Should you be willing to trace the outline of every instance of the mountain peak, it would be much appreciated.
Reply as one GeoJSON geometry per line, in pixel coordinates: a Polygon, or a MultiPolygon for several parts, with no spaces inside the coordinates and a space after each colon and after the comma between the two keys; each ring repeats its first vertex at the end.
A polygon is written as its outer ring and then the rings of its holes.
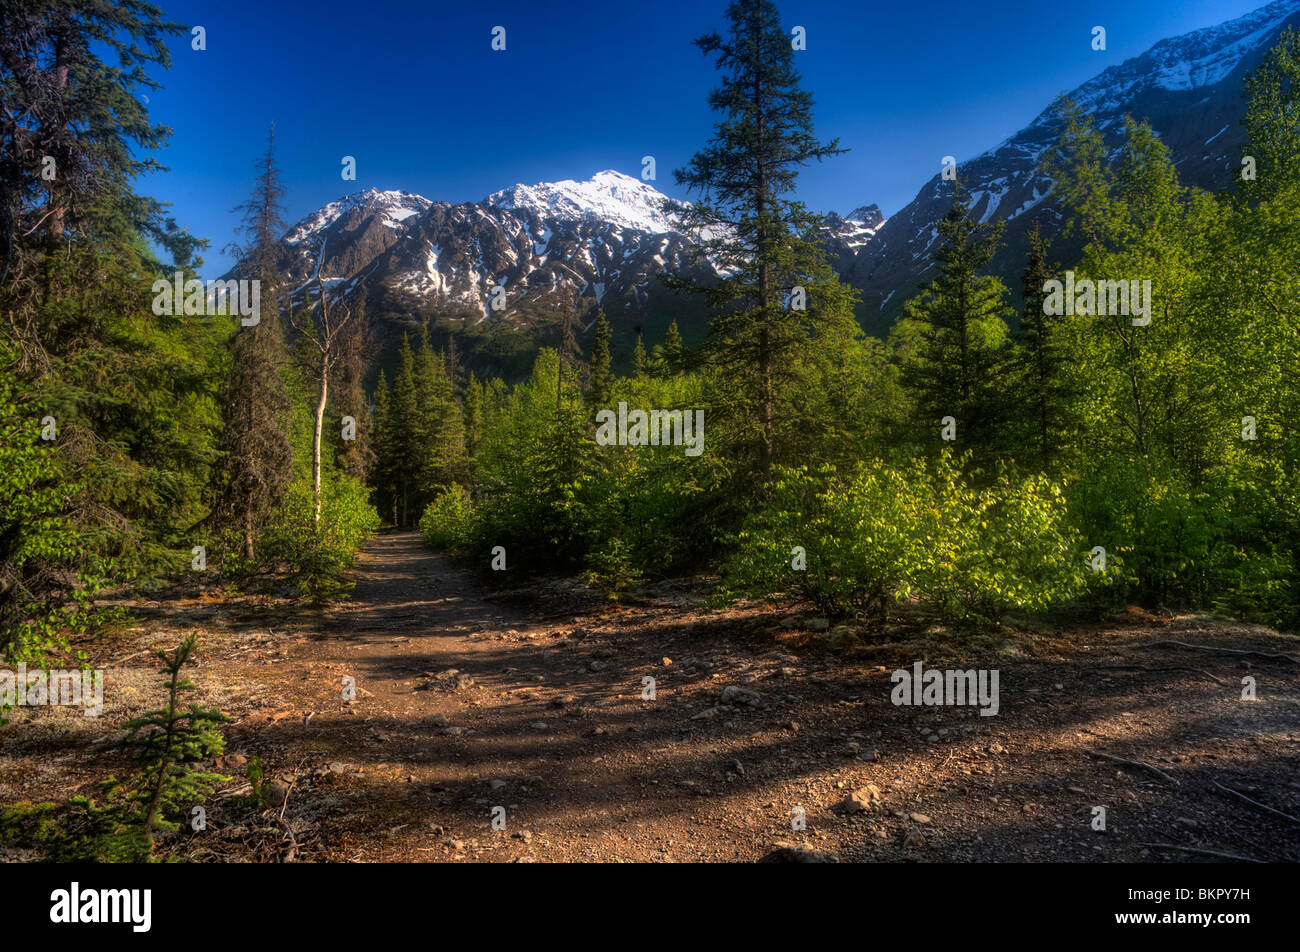
{"type": "Polygon", "coordinates": [[[586,181],[565,180],[528,185],[518,184],[491,194],[485,200],[485,204],[508,210],[535,214],[538,218],[557,219],[599,218],[617,226],[657,234],[669,233],[678,230],[676,224],[663,210],[664,195],[648,183],[615,170],[608,169],[596,173],[586,181]]]}
{"type": "MultiPolygon", "coordinates": [[[[1233,20],[1159,41],[1143,53],[1107,69],[1072,92],[1071,97],[1086,113],[1114,109],[1133,100],[1140,92],[1150,89],[1181,91],[1214,86],[1230,76],[1251,53],[1271,43],[1286,21],[1300,13],[1300,0],[1277,0],[1233,20]]],[[[1045,114],[1037,122],[1045,121],[1045,114]]]]}
{"type": "MultiPolygon", "coordinates": [[[[1300,26],[1300,0],[1278,0],[1238,18],[1159,41],[1139,55],[1104,70],[1066,94],[1102,133],[1111,149],[1119,142],[1126,114],[1149,123],[1170,152],[1182,183],[1218,192],[1233,182],[1245,136],[1241,121],[1244,110],[1241,76],[1257,65],[1288,24],[1300,26]]],[[[1064,119],[1054,102],[1025,127],[989,150],[961,164],[962,180],[973,214],[980,223],[1004,222],[1003,243],[989,270],[1012,279],[1023,266],[1031,225],[1039,223],[1055,234],[1062,219],[1052,181],[1039,166],[1040,157],[1055,141],[1064,119]]],[[[923,283],[934,265],[933,249],[940,236],[936,226],[951,206],[951,194],[936,171],[912,201],[891,217],[853,263],[850,281],[864,294],[869,330],[884,333],[897,315],[905,297],[897,292],[923,283]]]]}
{"type": "Polygon", "coordinates": [[[294,225],[286,234],[285,239],[289,244],[296,244],[313,238],[340,218],[358,208],[368,209],[385,214],[384,223],[392,228],[396,228],[400,222],[428,208],[433,203],[421,195],[400,190],[381,190],[371,187],[358,192],[354,192],[324,206],[294,225]]]}
{"type": "Polygon", "coordinates": [[[606,169],[594,174],[590,180],[591,182],[602,183],[627,183],[636,184],[640,182],[640,179],[612,169],[606,169]]]}
{"type": "Polygon", "coordinates": [[[855,209],[844,216],[845,220],[860,222],[871,227],[879,227],[885,220],[879,206],[873,203],[855,209]]]}

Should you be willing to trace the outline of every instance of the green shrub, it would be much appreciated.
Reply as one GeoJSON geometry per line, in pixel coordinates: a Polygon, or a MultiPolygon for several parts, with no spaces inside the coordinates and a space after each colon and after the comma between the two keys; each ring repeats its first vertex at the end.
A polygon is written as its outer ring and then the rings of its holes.
{"type": "Polygon", "coordinates": [[[1081,593],[1086,583],[1084,555],[1068,527],[1062,489],[1041,475],[1020,479],[1003,470],[983,489],[947,454],[930,464],[917,461],[898,466],[862,464],[848,477],[827,466],[812,474],[805,468],[780,470],[766,503],[750,515],[724,571],[724,593],[766,596],[775,593],[796,594],[812,601],[829,615],[857,614],[882,619],[894,601],[915,597],[923,607],[945,621],[976,624],[994,621],[1011,611],[1040,611],[1081,593]],[[806,569],[795,568],[796,545],[806,551],[806,569]]]}
{"type": "Polygon", "coordinates": [[[1149,474],[1138,465],[1100,470],[1082,481],[1078,505],[1089,544],[1106,546],[1115,599],[1132,598],[1155,606],[1204,607],[1277,626],[1292,627],[1300,621],[1300,594],[1297,570],[1296,492],[1287,474],[1241,463],[1215,471],[1194,488],[1170,473],[1149,474]],[[1122,564],[1113,561],[1111,553],[1122,554],[1122,564]]]}
{"type": "Polygon", "coordinates": [[[278,563],[287,566],[298,595],[317,605],[345,596],[352,586],[344,578],[366,538],[379,527],[381,519],[368,500],[368,489],[357,479],[337,474],[323,484],[321,515],[317,524],[314,514],[314,499],[310,484],[300,480],[291,485],[281,509],[261,540],[260,562],[278,563]]]}
{"type": "Polygon", "coordinates": [[[593,551],[588,558],[588,568],[584,575],[584,580],[590,585],[605,591],[610,599],[617,600],[622,592],[640,583],[643,577],[632,561],[628,546],[621,538],[614,537],[603,546],[593,551]]]}
{"type": "MultiPolygon", "coordinates": [[[[11,366],[18,356],[12,345],[0,339],[0,662],[44,665],[50,657],[69,654],[69,637],[120,621],[126,615],[121,608],[96,607],[91,600],[105,581],[87,570],[95,567],[88,554],[94,549],[89,531],[74,519],[85,484],[62,463],[56,443],[41,440],[42,408],[27,402],[11,366]]],[[[106,574],[114,567],[100,564],[106,574]]]]}
{"type": "Polygon", "coordinates": [[[468,547],[473,536],[474,508],[466,490],[456,484],[436,496],[425,509],[421,516],[419,528],[426,543],[431,547],[440,551],[461,552],[468,547]]]}
{"type": "Polygon", "coordinates": [[[997,620],[1010,612],[1040,612],[1080,595],[1086,586],[1086,561],[1076,532],[1068,524],[1066,501],[1061,487],[1043,475],[1020,477],[1001,466],[991,485],[977,488],[978,472],[966,478],[947,454],[934,464],[926,491],[934,502],[920,513],[921,542],[905,594],[915,593],[940,617],[947,621],[984,623],[997,620]]]}
{"type": "Polygon", "coordinates": [[[737,546],[724,568],[725,590],[762,597],[772,594],[791,593],[812,601],[829,615],[859,614],[882,616],[905,583],[905,568],[915,543],[905,533],[913,520],[904,512],[908,504],[906,477],[901,471],[861,468],[851,482],[841,479],[829,464],[814,473],[805,468],[779,470],[765,503],[751,514],[736,539],[737,546]],[[795,568],[799,548],[803,548],[806,568],[795,568]]]}

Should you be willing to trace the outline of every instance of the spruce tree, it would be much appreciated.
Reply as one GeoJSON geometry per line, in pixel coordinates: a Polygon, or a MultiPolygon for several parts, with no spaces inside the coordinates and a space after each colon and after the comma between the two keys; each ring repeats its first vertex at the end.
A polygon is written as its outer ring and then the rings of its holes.
{"type": "Polygon", "coordinates": [[[420,442],[422,423],[416,384],[415,363],[408,336],[404,333],[391,393],[389,446],[398,525],[405,527],[411,525],[415,517],[413,512],[421,464],[421,447],[420,442]]]}
{"type": "Polygon", "coordinates": [[[675,319],[667,328],[661,350],[661,361],[664,372],[668,375],[676,374],[685,369],[687,354],[675,319]]]}
{"type": "Polygon", "coordinates": [[[397,497],[395,469],[396,446],[395,437],[396,422],[393,416],[391,405],[391,393],[385,373],[381,368],[377,381],[374,396],[373,440],[375,459],[372,470],[372,483],[375,488],[377,509],[394,525],[398,524],[396,501],[397,497]]]}
{"type": "Polygon", "coordinates": [[[637,338],[633,353],[633,372],[635,377],[640,378],[646,376],[649,364],[647,354],[645,348],[642,334],[638,332],[637,338]]]}
{"type": "Polygon", "coordinates": [[[152,856],[156,831],[173,832],[180,827],[171,817],[184,814],[193,804],[204,801],[216,783],[231,779],[218,774],[194,769],[193,762],[212,758],[224,752],[224,740],[219,725],[233,720],[214,708],[192,704],[181,708],[182,695],[196,689],[196,685],[181,674],[182,668],[191,662],[197,647],[196,635],[191,634],[172,652],[155,651],[167,675],[167,699],[165,708],[150,711],[127,722],[123,746],[133,751],[142,763],[142,771],[127,783],[127,800],[141,818],[139,830],[143,838],[141,859],[152,856]]]}
{"type": "Polygon", "coordinates": [[[241,536],[245,558],[254,559],[256,538],[292,477],[293,456],[287,432],[290,403],[281,371],[288,358],[279,317],[279,284],[275,258],[275,242],[284,227],[282,201],[284,190],[274,155],[274,130],[272,126],[265,155],[255,162],[259,175],[252,198],[241,207],[249,246],[241,256],[241,269],[260,282],[260,312],[257,324],[238,327],[230,346],[231,367],[221,402],[222,421],[221,462],[215,471],[218,495],[212,514],[241,536]]]}
{"type": "Polygon", "coordinates": [[[996,278],[980,274],[995,255],[1003,224],[984,226],[973,220],[964,190],[956,187],[952,206],[938,225],[939,243],[934,256],[939,272],[909,304],[906,319],[919,327],[917,351],[903,364],[902,383],[914,400],[913,438],[925,445],[934,445],[941,435],[941,422],[946,416],[955,418],[958,447],[975,447],[978,456],[986,458],[998,448],[1004,411],[1003,388],[1006,353],[1006,289],[996,278]]]}
{"type": "Polygon", "coordinates": [[[612,388],[610,343],[612,335],[612,330],[603,310],[600,310],[595,327],[590,364],[590,403],[597,408],[606,406],[611,396],[612,388]]]}
{"type": "Polygon", "coordinates": [[[1059,328],[1053,318],[1045,313],[1046,294],[1043,284],[1056,276],[1048,257],[1048,244],[1036,222],[1029,234],[1029,248],[1022,283],[1024,305],[1018,331],[1013,373],[1015,381],[1015,404],[1013,412],[1018,424],[1018,437],[1028,452],[1028,458],[1044,471],[1052,471],[1057,463],[1064,440],[1066,405],[1064,375],[1064,353],[1059,328]]]}
{"type": "Polygon", "coordinates": [[[563,401],[563,389],[566,365],[571,366],[576,370],[581,367],[581,348],[577,341],[576,326],[576,317],[571,295],[566,293],[562,298],[557,353],[559,358],[556,381],[556,409],[557,415],[561,412],[563,401]]]}
{"type": "Polygon", "coordinates": [[[169,40],[183,32],[182,24],[162,20],[162,11],[148,3],[105,4],[92,0],[6,0],[0,11],[0,179],[0,285],[28,276],[24,255],[37,246],[54,249],[68,237],[93,235],[106,255],[144,250],[136,240],[143,233],[165,249],[178,237],[196,245],[166,219],[161,203],[131,193],[130,180],[139,174],[161,168],[151,153],[167,139],[170,129],[150,122],[145,92],[160,88],[152,66],[170,67],[169,40]],[[110,66],[100,58],[105,52],[121,61],[110,66]],[[53,160],[54,178],[42,174],[53,160]]]}
{"type": "Polygon", "coordinates": [[[483,382],[475,374],[470,373],[465,385],[464,408],[465,440],[467,459],[466,482],[472,482],[477,470],[477,463],[483,436],[483,431],[487,409],[487,391],[483,382]]]}
{"type": "Polygon", "coordinates": [[[414,510],[420,510],[446,487],[461,480],[465,469],[465,439],[463,414],[455,393],[445,354],[434,351],[426,333],[422,334],[420,349],[415,359],[417,398],[419,421],[417,429],[418,457],[418,496],[414,505],[414,510]]]}
{"type": "Polygon", "coordinates": [[[759,471],[766,472],[778,456],[798,456],[798,405],[804,402],[797,371],[804,360],[821,358],[858,332],[851,312],[852,294],[838,283],[817,236],[822,219],[791,198],[800,167],[843,152],[836,140],[821,142],[814,137],[811,95],[801,88],[790,39],[771,0],[735,0],[725,12],[730,27],[725,38],[711,32],[695,42],[706,55],[715,55],[724,80],[710,97],[710,106],[721,114],[712,141],[675,175],[677,182],[700,196],[692,205],[668,204],[700,242],[702,251],[722,267],[725,277],[703,283],[679,277],[670,286],[702,293],[715,314],[702,354],[719,372],[729,393],[719,406],[728,416],[725,431],[744,442],[759,471]]]}
{"type": "Polygon", "coordinates": [[[160,570],[175,563],[176,548],[194,543],[178,539],[177,526],[191,526],[206,510],[202,496],[215,450],[210,411],[220,349],[215,321],[152,314],[151,282],[179,271],[192,278],[205,245],[171,221],[164,204],[132,190],[133,179],[159,166],[155,154],[170,132],[149,119],[148,96],[171,61],[167,43],[182,29],[149,4],[110,5],[88,0],[8,0],[0,6],[0,264],[0,349],[14,384],[12,405],[23,420],[55,416],[59,436],[39,446],[64,493],[64,527],[56,539],[27,524],[20,547],[12,536],[0,542],[0,602],[16,578],[35,613],[55,613],[69,591],[81,591],[92,575],[160,570]]]}
{"type": "Polygon", "coordinates": [[[448,334],[448,341],[445,353],[445,361],[448,375],[453,387],[453,392],[457,399],[463,399],[465,384],[465,372],[455,334],[453,332],[448,334]]]}

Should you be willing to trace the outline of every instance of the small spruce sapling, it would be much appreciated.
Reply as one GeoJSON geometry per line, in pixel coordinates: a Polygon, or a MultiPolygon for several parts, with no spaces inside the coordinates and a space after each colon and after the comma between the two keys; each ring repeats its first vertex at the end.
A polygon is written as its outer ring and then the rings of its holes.
{"type": "Polygon", "coordinates": [[[152,855],[155,832],[175,832],[181,825],[167,817],[186,813],[191,806],[206,799],[214,785],[232,779],[219,774],[195,770],[191,763],[219,755],[224,751],[224,739],[218,725],[232,719],[214,709],[193,704],[181,709],[181,696],[197,687],[180,671],[190,661],[197,647],[197,638],[191,634],[171,653],[159,651],[168,680],[167,705],[128,722],[122,745],[134,751],[143,768],[123,785],[132,812],[140,821],[145,855],[152,855]]]}
{"type": "Polygon", "coordinates": [[[128,722],[120,745],[133,752],[141,768],[124,781],[112,776],[100,785],[105,795],[102,806],[86,795],[72,796],[63,809],[50,802],[35,804],[24,802],[0,810],[0,837],[27,840],[40,847],[51,861],[146,862],[153,859],[156,832],[174,832],[181,826],[168,816],[186,816],[190,808],[204,801],[216,783],[230,781],[230,777],[194,770],[191,763],[223,753],[225,741],[217,725],[232,720],[217,710],[191,705],[181,710],[181,695],[196,686],[179,673],[196,650],[197,642],[191,634],[174,652],[156,651],[164,666],[168,688],[167,705],[128,722]]]}

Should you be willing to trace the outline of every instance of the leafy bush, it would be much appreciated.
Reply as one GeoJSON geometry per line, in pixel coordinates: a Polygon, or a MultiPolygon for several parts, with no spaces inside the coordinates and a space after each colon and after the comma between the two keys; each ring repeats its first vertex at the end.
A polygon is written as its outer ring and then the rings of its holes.
{"type": "Polygon", "coordinates": [[[1220,468],[1194,489],[1171,473],[1151,474],[1136,466],[1101,470],[1085,480],[1080,496],[1081,517],[1092,544],[1107,546],[1108,574],[1115,576],[1115,594],[1162,606],[1201,606],[1287,628],[1300,622],[1300,596],[1296,560],[1296,491],[1285,474],[1238,462],[1234,466],[1220,468]],[[1124,554],[1121,570],[1110,564],[1111,549],[1124,554]]]}
{"type": "Polygon", "coordinates": [[[1086,586],[1086,563],[1077,534],[1068,524],[1066,503],[1061,486],[1044,476],[1018,477],[1002,466],[991,484],[977,489],[978,473],[965,478],[947,453],[936,462],[928,482],[919,487],[934,503],[922,506],[919,516],[921,547],[915,552],[912,572],[902,594],[915,593],[944,620],[981,623],[996,620],[1013,611],[1039,612],[1078,596],[1086,586]]]}
{"type": "Polygon", "coordinates": [[[320,523],[314,518],[314,500],[310,484],[300,480],[291,485],[283,506],[263,538],[260,560],[287,564],[298,595],[318,605],[345,596],[352,586],[344,580],[345,571],[352,566],[362,543],[381,523],[380,517],[370,504],[366,487],[357,479],[337,474],[323,484],[320,523]]]}
{"type": "Polygon", "coordinates": [[[642,581],[642,574],[633,564],[627,545],[621,538],[615,537],[603,546],[590,554],[588,558],[588,568],[584,575],[584,579],[589,585],[606,591],[610,599],[617,600],[622,592],[642,581]]]}
{"type": "Polygon", "coordinates": [[[70,634],[81,634],[123,618],[124,611],[93,606],[91,600],[103,582],[88,573],[88,553],[92,547],[86,530],[72,518],[83,483],[69,476],[58,454],[56,444],[41,440],[41,410],[33,404],[20,402],[19,383],[9,368],[16,354],[10,345],[0,340],[0,662],[44,664],[50,655],[68,653],[70,634]]]}
{"type": "Polygon", "coordinates": [[[907,536],[907,527],[915,521],[906,513],[909,497],[906,474],[898,470],[860,468],[851,481],[843,481],[829,464],[814,473],[805,468],[779,470],[766,503],[751,514],[736,539],[737,547],[724,568],[726,591],[761,596],[793,592],[812,601],[825,613],[837,616],[850,613],[882,616],[903,587],[914,541],[907,536]],[[797,547],[803,548],[806,568],[796,569],[797,547]]]}
{"type": "Polygon", "coordinates": [[[1020,479],[1003,470],[987,488],[976,486],[975,474],[965,478],[949,453],[929,465],[918,460],[898,467],[863,463],[847,478],[828,465],[813,474],[806,468],[780,470],[766,503],[749,516],[724,571],[724,594],[766,595],[783,592],[808,598],[830,615],[860,614],[882,619],[893,602],[912,597],[945,621],[979,623],[996,620],[1012,610],[1041,611],[1084,590],[1084,557],[1066,523],[1066,509],[1061,488],[1041,475],[1020,479]],[[795,546],[805,549],[806,568],[797,568],[795,546]]]}
{"type": "Polygon", "coordinates": [[[454,485],[436,496],[425,509],[421,516],[419,528],[426,543],[434,549],[453,552],[462,551],[467,548],[472,537],[474,508],[466,491],[458,485],[454,485]]]}

